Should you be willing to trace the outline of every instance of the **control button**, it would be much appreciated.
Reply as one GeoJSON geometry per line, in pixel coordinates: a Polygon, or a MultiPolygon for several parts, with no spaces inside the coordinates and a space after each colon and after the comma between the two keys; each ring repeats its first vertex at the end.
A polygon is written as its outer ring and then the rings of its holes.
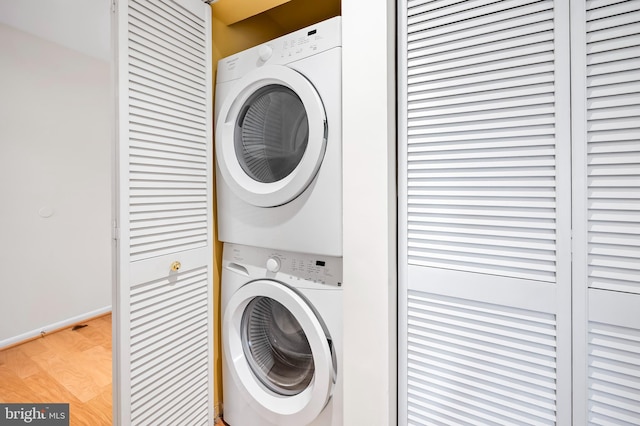
{"type": "Polygon", "coordinates": [[[278,272],[280,269],[281,264],[279,259],[276,257],[271,257],[267,260],[266,265],[266,267],[268,271],[273,272],[278,272]]]}
{"type": "Polygon", "coordinates": [[[261,45],[258,52],[261,61],[266,62],[272,56],[273,50],[269,45],[261,45]]]}

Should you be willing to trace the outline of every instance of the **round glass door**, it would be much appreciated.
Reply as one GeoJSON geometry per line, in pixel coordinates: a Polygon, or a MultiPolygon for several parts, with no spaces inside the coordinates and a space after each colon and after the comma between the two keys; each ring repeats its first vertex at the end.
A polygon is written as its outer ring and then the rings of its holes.
{"type": "Polygon", "coordinates": [[[323,104],[315,88],[302,74],[288,67],[272,65],[256,69],[243,76],[230,88],[223,101],[216,121],[216,158],[222,179],[237,196],[250,204],[261,207],[274,207],[288,203],[300,195],[309,185],[317,173],[325,154],[328,125],[323,104]]]}
{"type": "Polygon", "coordinates": [[[236,122],[236,130],[234,134],[234,143],[236,155],[241,166],[245,173],[255,180],[262,183],[271,183],[281,180],[293,172],[303,158],[309,139],[309,127],[306,111],[299,97],[289,88],[279,85],[269,85],[255,92],[244,104],[236,122]]]}
{"type": "Polygon", "coordinates": [[[308,303],[295,291],[279,282],[268,280],[257,280],[247,283],[235,291],[223,307],[222,330],[222,346],[227,364],[227,380],[232,380],[247,401],[253,401],[252,407],[273,424],[292,425],[308,424],[322,411],[332,394],[336,369],[333,352],[326,329],[308,303]]]}
{"type": "Polygon", "coordinates": [[[254,374],[267,388],[278,394],[288,396],[299,394],[309,386],[314,374],[314,364],[312,351],[307,338],[300,324],[287,308],[273,299],[266,297],[256,297],[247,306],[243,315],[241,324],[243,347],[244,353],[254,374]]]}

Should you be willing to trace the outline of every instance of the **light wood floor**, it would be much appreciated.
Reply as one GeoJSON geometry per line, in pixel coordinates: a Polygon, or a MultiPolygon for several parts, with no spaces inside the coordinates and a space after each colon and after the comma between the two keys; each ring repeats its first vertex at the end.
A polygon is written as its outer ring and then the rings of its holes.
{"type": "Polygon", "coordinates": [[[88,325],[74,331],[70,328],[62,330],[11,348],[0,351],[0,402],[15,403],[70,403],[70,424],[79,426],[90,425],[112,425],[111,324],[111,314],[82,323],[88,325]]]}
{"type": "MultiPolygon", "coordinates": [[[[0,350],[0,402],[9,403],[70,403],[70,426],[93,426],[112,425],[112,359],[111,314],[82,323],[87,326],[73,331],[71,327],[5,350],[0,350]]],[[[224,426],[219,418],[215,425],[224,426]]]]}

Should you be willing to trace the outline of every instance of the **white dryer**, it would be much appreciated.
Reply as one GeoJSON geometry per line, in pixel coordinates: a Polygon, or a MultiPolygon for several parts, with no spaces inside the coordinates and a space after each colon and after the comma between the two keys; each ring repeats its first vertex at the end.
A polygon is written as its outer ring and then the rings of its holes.
{"type": "Polygon", "coordinates": [[[225,243],[223,251],[222,291],[223,401],[223,419],[232,426],[258,425],[263,426],[342,426],[342,291],[341,287],[342,259],[337,257],[320,256],[225,243]]]}
{"type": "Polygon", "coordinates": [[[221,241],[300,252],[338,256],[342,256],[342,222],[341,18],[336,17],[220,60],[218,64],[215,107],[216,115],[216,169],[218,236],[221,241]]]}

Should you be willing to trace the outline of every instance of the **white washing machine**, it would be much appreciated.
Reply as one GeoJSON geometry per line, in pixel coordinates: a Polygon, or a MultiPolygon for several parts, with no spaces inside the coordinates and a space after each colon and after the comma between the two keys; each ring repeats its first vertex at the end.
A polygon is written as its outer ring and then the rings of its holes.
{"type": "Polygon", "coordinates": [[[342,426],[342,288],[342,259],[338,257],[320,256],[225,243],[223,251],[222,291],[223,401],[223,419],[232,426],[310,426],[342,426]]]}
{"type": "Polygon", "coordinates": [[[342,252],[341,35],[341,17],[336,17],[220,60],[218,64],[215,107],[216,115],[216,166],[218,236],[221,241],[307,253],[341,256],[342,252]]]}

